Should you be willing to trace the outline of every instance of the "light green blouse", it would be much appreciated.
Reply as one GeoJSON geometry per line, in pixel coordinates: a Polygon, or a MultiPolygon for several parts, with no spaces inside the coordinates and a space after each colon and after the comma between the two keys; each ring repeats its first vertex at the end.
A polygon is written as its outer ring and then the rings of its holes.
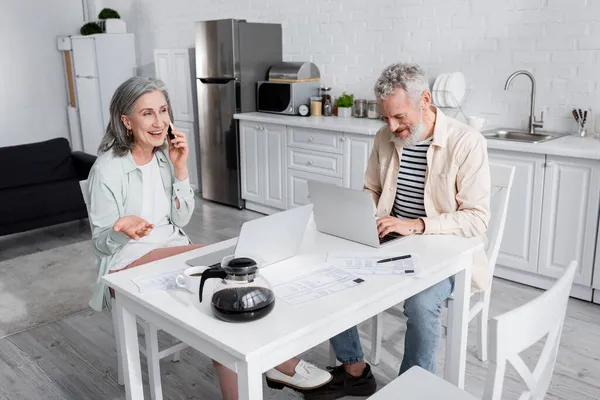
{"type": "MultiPolygon", "coordinates": [[[[88,179],[89,203],[89,218],[92,231],[92,243],[98,269],[97,279],[89,305],[96,311],[101,311],[105,308],[110,308],[110,297],[108,289],[100,280],[109,270],[116,253],[131,239],[123,233],[113,231],[113,225],[120,217],[130,215],[140,215],[142,210],[142,172],[135,163],[130,152],[125,157],[116,157],[111,150],[98,157],[91,170],[88,179]]],[[[167,198],[171,200],[170,222],[180,229],[181,233],[187,237],[181,228],[189,223],[195,206],[194,193],[190,185],[189,178],[179,182],[174,175],[174,169],[165,148],[160,148],[155,152],[167,198]],[[176,199],[179,199],[180,207],[176,207],[176,199]]]]}

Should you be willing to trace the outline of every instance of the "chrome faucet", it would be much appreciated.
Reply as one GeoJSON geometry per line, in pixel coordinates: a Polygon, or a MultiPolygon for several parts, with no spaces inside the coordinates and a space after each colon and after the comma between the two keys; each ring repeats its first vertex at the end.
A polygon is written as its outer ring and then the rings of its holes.
{"type": "Polygon", "coordinates": [[[543,128],[543,110],[541,113],[541,119],[538,121],[535,116],[535,101],[536,85],[534,76],[529,71],[523,70],[519,70],[510,75],[505,84],[505,90],[509,90],[508,89],[511,83],[514,78],[519,75],[525,75],[529,77],[532,85],[530,106],[529,127],[529,134],[535,134],[535,128],[543,128]]]}

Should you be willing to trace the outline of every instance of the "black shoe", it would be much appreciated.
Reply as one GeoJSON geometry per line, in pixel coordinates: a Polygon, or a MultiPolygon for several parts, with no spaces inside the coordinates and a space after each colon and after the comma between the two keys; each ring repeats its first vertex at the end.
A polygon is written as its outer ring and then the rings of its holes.
{"type": "Polygon", "coordinates": [[[346,372],[343,366],[338,366],[334,368],[328,368],[333,376],[332,381],[327,385],[321,389],[316,390],[310,393],[305,393],[304,396],[307,400],[334,400],[346,396],[369,396],[375,393],[377,389],[377,384],[373,375],[369,364],[367,364],[365,369],[360,377],[355,377],[346,372]]]}

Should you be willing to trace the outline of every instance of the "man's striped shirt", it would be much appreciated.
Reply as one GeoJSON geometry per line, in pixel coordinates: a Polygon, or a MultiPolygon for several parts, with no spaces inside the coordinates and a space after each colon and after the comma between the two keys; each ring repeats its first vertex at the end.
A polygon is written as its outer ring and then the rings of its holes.
{"type": "Polygon", "coordinates": [[[403,147],[402,153],[397,181],[397,187],[396,196],[393,208],[393,215],[402,219],[414,219],[426,217],[424,205],[424,195],[425,177],[427,166],[426,154],[431,142],[431,138],[411,147],[403,147]]]}

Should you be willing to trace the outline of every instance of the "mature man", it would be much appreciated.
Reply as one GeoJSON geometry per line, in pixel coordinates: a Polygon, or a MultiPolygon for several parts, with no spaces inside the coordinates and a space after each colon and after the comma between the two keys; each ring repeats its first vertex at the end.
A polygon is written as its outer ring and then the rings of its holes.
{"type": "MultiPolygon", "coordinates": [[[[373,87],[386,123],[377,133],[365,176],[365,189],[371,192],[377,207],[378,230],[381,237],[393,231],[402,235],[425,234],[451,234],[469,237],[484,235],[489,221],[490,179],[486,141],[478,131],[445,115],[432,104],[427,79],[422,69],[416,65],[398,63],[387,66],[373,87]]],[[[435,356],[440,337],[440,305],[453,292],[454,282],[453,276],[404,301],[404,310],[407,320],[404,355],[399,374],[416,365],[435,373],[435,356]]],[[[365,363],[356,327],[331,338],[331,344],[342,365],[333,370],[334,379],[327,388],[305,396],[312,400],[336,399],[345,396],[368,396],[376,391],[376,383],[369,365],[365,363]]],[[[474,256],[473,290],[483,290],[488,286],[491,278],[487,259],[483,251],[474,256]]]]}

